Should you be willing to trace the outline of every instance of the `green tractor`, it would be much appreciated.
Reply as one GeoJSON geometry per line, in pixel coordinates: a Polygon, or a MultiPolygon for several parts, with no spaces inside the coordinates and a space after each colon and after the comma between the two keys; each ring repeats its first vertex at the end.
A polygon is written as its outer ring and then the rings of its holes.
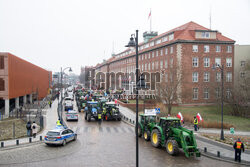
{"type": "Polygon", "coordinates": [[[182,148],[184,152],[186,157],[194,156],[199,157],[200,157],[200,153],[197,147],[195,136],[194,137],[193,131],[191,131],[182,127],[181,124],[180,119],[171,117],[160,117],[160,122],[155,125],[152,129],[151,136],[151,144],[155,147],[165,147],[167,152],[171,155],[177,155],[179,152],[179,148],[182,148]]]}
{"type": "Polygon", "coordinates": [[[121,119],[122,117],[118,107],[117,108],[117,104],[114,102],[106,102],[104,107],[103,108],[103,115],[105,120],[107,121],[114,120],[121,121],[121,119]]]}
{"type": "Polygon", "coordinates": [[[143,138],[147,141],[151,140],[150,139],[150,137],[152,130],[152,129],[156,124],[156,116],[154,115],[150,115],[140,114],[139,118],[138,129],[138,135],[139,137],[143,136],[143,138]]]}

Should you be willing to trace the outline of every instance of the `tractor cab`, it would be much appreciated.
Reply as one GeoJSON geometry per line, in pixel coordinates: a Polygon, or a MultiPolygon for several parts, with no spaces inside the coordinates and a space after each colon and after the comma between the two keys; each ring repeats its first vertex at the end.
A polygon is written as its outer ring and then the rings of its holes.
{"type": "Polygon", "coordinates": [[[96,121],[98,118],[98,112],[100,112],[100,107],[98,106],[98,102],[96,101],[89,101],[88,100],[87,105],[85,108],[85,112],[86,112],[85,116],[85,120],[88,120],[89,123],[91,120],[91,118],[95,118],[96,121]]]}
{"type": "Polygon", "coordinates": [[[114,102],[106,102],[104,108],[103,106],[103,111],[104,119],[108,121],[111,120],[116,120],[120,121],[121,119],[121,115],[118,107],[116,106],[118,105],[114,102]]]}

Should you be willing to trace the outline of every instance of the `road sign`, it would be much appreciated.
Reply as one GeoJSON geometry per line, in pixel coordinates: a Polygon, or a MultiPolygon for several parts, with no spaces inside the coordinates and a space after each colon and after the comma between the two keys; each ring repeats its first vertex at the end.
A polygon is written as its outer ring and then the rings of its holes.
{"type": "Polygon", "coordinates": [[[156,115],[157,114],[161,113],[160,112],[160,108],[155,108],[156,115]]]}
{"type": "Polygon", "coordinates": [[[233,127],[230,128],[230,133],[233,134],[235,133],[233,132],[235,132],[233,127]]]}
{"type": "Polygon", "coordinates": [[[154,109],[145,109],[145,115],[156,115],[156,110],[154,109]]]}

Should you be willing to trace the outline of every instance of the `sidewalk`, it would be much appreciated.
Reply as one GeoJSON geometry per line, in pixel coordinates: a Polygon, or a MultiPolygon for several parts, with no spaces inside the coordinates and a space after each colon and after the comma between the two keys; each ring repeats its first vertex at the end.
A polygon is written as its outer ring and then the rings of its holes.
{"type": "MultiPolygon", "coordinates": [[[[42,136],[42,140],[43,140],[45,135],[46,135],[47,131],[54,128],[58,119],[57,109],[58,105],[58,101],[57,99],[52,103],[52,107],[44,110],[46,110],[46,115],[44,115],[44,129],[40,132],[37,134],[36,138],[30,138],[32,139],[32,143],[36,143],[41,142],[40,140],[40,136],[42,136]]],[[[0,142],[4,142],[4,148],[7,147],[18,147],[23,145],[29,143],[29,138],[31,137],[25,137],[23,138],[19,138],[19,146],[16,145],[16,139],[1,141],[0,142]]],[[[0,151],[2,149],[4,149],[0,147],[0,151]]]]}
{"type": "MultiPolygon", "coordinates": [[[[237,163],[234,161],[234,157],[235,153],[233,147],[229,145],[215,141],[211,140],[200,135],[199,133],[213,133],[220,134],[220,130],[216,129],[200,129],[198,133],[193,133],[195,134],[198,147],[202,154],[203,155],[212,158],[229,162],[233,163],[237,163]],[[220,157],[217,156],[217,152],[219,151],[220,153],[220,157]],[[204,148],[206,147],[207,148],[207,152],[204,152],[204,148]]],[[[135,113],[131,110],[128,108],[121,106],[119,106],[121,114],[122,113],[128,120],[132,119],[131,120],[135,121],[135,113]]],[[[246,165],[250,165],[250,150],[244,150],[246,151],[242,153],[241,156],[242,161],[241,164],[246,165]]],[[[249,136],[250,134],[250,132],[236,132],[235,135],[244,135],[249,136]]],[[[230,133],[229,131],[225,131],[225,134],[229,134],[230,133]]]]}

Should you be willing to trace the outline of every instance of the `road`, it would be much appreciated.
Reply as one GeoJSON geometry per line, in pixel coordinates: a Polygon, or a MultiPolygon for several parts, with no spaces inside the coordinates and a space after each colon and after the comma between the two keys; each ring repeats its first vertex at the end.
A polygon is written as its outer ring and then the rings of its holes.
{"type": "MultiPolygon", "coordinates": [[[[25,167],[58,166],[62,167],[64,166],[105,167],[135,167],[135,136],[133,127],[123,122],[102,122],[101,127],[94,120],[91,122],[84,121],[84,114],[80,113],[78,122],[68,122],[68,126],[78,132],[78,138],[76,142],[72,142],[63,147],[61,146],[49,147],[44,144],[40,144],[17,149],[0,151],[0,162],[1,166],[18,166],[25,167]]],[[[172,166],[193,166],[191,167],[200,166],[226,166],[228,167],[237,165],[214,160],[205,157],[197,158],[186,158],[183,153],[175,157],[168,154],[163,148],[159,149],[152,147],[150,142],[146,142],[141,137],[139,140],[139,156],[140,158],[139,163],[141,167],[150,167],[155,166],[159,167],[172,166]]]]}

